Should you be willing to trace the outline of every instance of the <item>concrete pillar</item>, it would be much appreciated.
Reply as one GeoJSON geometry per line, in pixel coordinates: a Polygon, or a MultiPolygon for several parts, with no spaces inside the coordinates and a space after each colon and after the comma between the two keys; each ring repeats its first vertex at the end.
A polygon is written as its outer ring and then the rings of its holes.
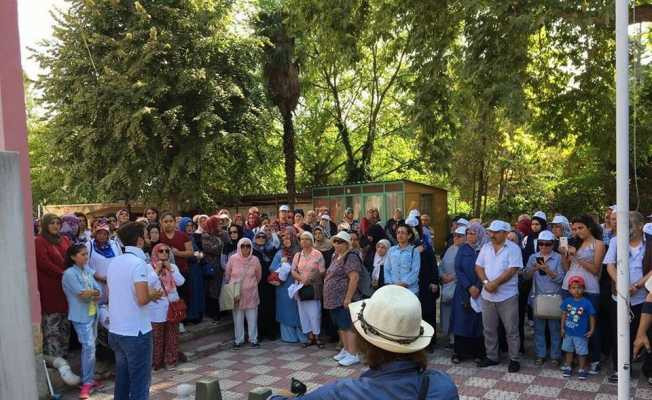
{"type": "Polygon", "coordinates": [[[195,400],[222,400],[221,392],[219,384],[219,380],[217,378],[213,379],[201,380],[196,382],[195,400]]]}
{"type": "MultiPolygon", "coordinates": [[[[41,311],[38,290],[34,245],[32,227],[32,204],[24,93],[20,57],[17,6],[16,0],[0,0],[0,150],[13,151],[17,152],[17,164],[11,167],[19,178],[16,192],[22,195],[19,202],[12,203],[14,208],[0,210],[0,230],[12,228],[1,235],[0,240],[12,237],[12,256],[18,248],[22,253],[20,261],[13,264],[5,264],[4,256],[0,257],[0,271],[6,274],[18,264],[24,269],[18,272],[18,276],[26,278],[26,285],[20,286],[24,293],[18,293],[16,299],[21,299],[26,307],[22,314],[2,312],[3,319],[0,324],[14,324],[14,318],[18,319],[31,316],[31,330],[23,337],[32,339],[32,353],[36,358],[36,364],[39,380],[39,394],[42,398],[45,394],[45,380],[43,371],[38,360],[42,359],[41,311]],[[16,240],[16,228],[20,228],[23,241],[16,240]]],[[[4,378],[13,375],[19,365],[14,365],[10,360],[1,357],[0,375],[4,378]]],[[[0,399],[32,399],[36,396],[4,396],[5,384],[0,386],[0,399]]],[[[13,195],[4,185],[0,185],[0,202],[4,201],[5,196],[13,195]]],[[[0,309],[4,310],[12,304],[3,302],[0,309]]],[[[23,375],[25,380],[33,380],[33,374],[23,375]]],[[[12,386],[21,380],[10,380],[12,386]]],[[[4,333],[0,341],[4,345],[4,333]]],[[[24,389],[33,387],[33,382],[24,389]]]]}
{"type": "Polygon", "coordinates": [[[267,388],[257,388],[249,392],[248,396],[248,400],[267,400],[273,393],[271,389],[267,388]]]}
{"type": "Polygon", "coordinates": [[[2,260],[2,275],[12,279],[0,279],[0,315],[4,316],[0,320],[0,378],[0,399],[36,399],[38,395],[36,380],[36,368],[33,347],[28,289],[27,267],[25,257],[25,242],[16,239],[16,232],[23,233],[24,229],[21,212],[22,204],[19,155],[14,152],[0,152],[0,223],[0,260],[2,260]]]}

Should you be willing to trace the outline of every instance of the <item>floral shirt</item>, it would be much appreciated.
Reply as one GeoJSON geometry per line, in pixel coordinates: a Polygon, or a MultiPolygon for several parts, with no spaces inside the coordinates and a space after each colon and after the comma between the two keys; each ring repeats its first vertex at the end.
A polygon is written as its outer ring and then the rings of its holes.
{"type": "Polygon", "coordinates": [[[343,302],[346,294],[349,282],[348,273],[353,272],[361,273],[362,263],[360,259],[355,253],[350,252],[342,257],[334,254],[331,264],[326,273],[324,284],[324,309],[334,309],[343,306],[343,302]]]}

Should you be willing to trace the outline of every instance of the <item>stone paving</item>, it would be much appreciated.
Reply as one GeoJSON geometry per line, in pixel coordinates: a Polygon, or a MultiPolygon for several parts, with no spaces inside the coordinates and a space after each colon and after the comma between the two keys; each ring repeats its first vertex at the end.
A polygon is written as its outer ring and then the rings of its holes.
{"type": "MultiPolygon", "coordinates": [[[[337,352],[332,344],[321,350],[315,347],[305,349],[298,345],[290,345],[279,342],[263,342],[261,348],[256,349],[245,347],[238,351],[228,350],[188,363],[179,365],[175,371],[161,371],[154,373],[151,391],[151,400],[177,399],[177,387],[182,384],[193,384],[198,380],[209,377],[219,377],[223,400],[246,399],[249,391],[257,387],[288,388],[291,376],[301,380],[311,389],[340,378],[357,377],[364,368],[360,366],[347,368],[339,367],[331,357],[337,352]]],[[[455,366],[450,362],[450,350],[438,349],[430,357],[430,366],[448,373],[458,386],[461,400],[479,399],[500,400],[522,399],[617,400],[617,385],[608,383],[606,372],[582,382],[575,377],[568,379],[562,378],[560,370],[547,364],[542,367],[535,366],[532,357],[524,358],[520,373],[511,374],[506,371],[506,364],[479,370],[471,360],[455,366]]],[[[638,381],[638,365],[634,366],[631,395],[637,400],[652,399],[652,388],[643,377],[638,381]]],[[[102,391],[93,395],[92,399],[103,400],[112,399],[112,385],[108,383],[102,391]]],[[[70,393],[65,398],[74,400],[76,394],[70,393]]]]}

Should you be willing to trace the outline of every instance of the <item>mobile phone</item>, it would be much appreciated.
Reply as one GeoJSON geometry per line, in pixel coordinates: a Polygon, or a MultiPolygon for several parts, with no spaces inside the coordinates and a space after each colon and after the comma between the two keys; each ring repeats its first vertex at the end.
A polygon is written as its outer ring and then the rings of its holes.
{"type": "Polygon", "coordinates": [[[538,264],[543,264],[544,262],[544,257],[536,257],[536,260],[538,264]]]}
{"type": "Polygon", "coordinates": [[[561,248],[568,249],[568,238],[566,237],[560,237],[559,240],[559,246],[560,250],[561,248]]]}

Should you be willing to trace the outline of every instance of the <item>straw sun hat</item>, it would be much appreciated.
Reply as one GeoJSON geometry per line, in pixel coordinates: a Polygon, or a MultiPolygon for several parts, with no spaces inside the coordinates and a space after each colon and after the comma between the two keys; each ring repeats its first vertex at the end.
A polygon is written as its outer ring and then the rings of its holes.
{"type": "Polygon", "coordinates": [[[397,285],[386,285],[375,291],[371,298],[349,304],[349,309],[354,326],[360,335],[367,341],[377,347],[393,353],[412,353],[424,349],[429,345],[434,334],[434,328],[429,324],[421,319],[421,306],[418,298],[409,290],[397,285]]]}

